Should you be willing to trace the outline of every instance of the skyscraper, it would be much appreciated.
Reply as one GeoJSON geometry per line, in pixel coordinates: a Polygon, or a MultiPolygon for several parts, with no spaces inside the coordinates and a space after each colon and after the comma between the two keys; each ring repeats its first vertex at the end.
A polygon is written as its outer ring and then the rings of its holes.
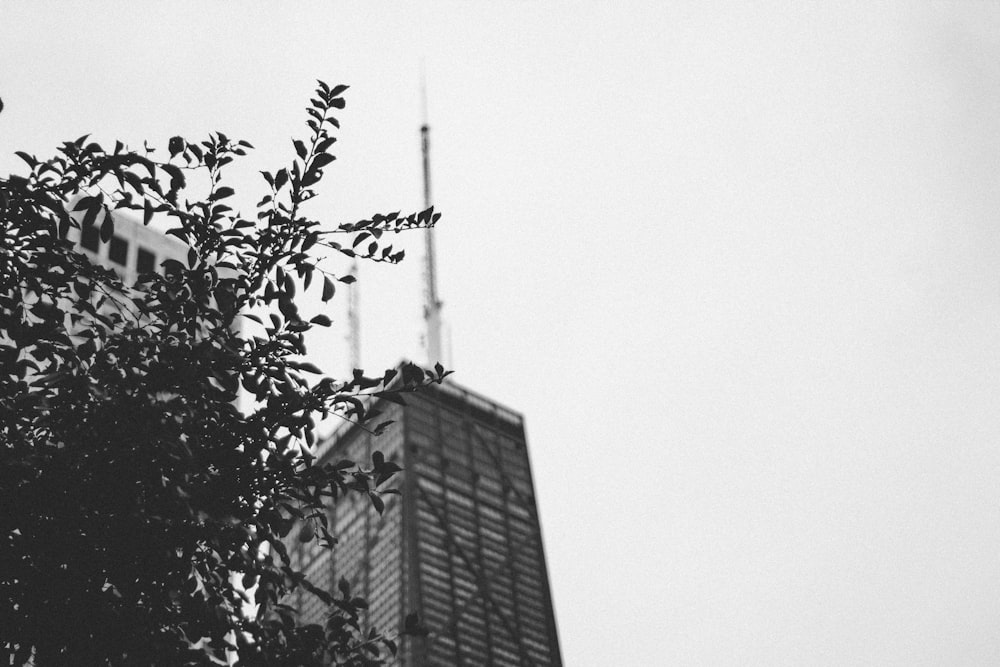
{"type": "MultiPolygon", "coordinates": [[[[330,524],[340,542],[329,552],[312,542],[292,545],[291,556],[314,584],[333,591],[340,576],[348,579],[354,592],[369,599],[368,622],[391,635],[409,611],[419,612],[430,635],[403,639],[397,664],[405,667],[439,665],[560,666],[561,660],[526,443],[523,416],[456,384],[449,382],[406,396],[407,407],[388,403],[378,406],[397,424],[378,438],[355,425],[347,426],[319,445],[318,456],[324,460],[368,460],[376,449],[405,468],[395,479],[402,496],[391,496],[381,517],[365,497],[355,494],[342,498],[330,511],[330,524]]],[[[324,607],[316,597],[301,591],[296,599],[305,621],[321,622],[324,607]]]]}

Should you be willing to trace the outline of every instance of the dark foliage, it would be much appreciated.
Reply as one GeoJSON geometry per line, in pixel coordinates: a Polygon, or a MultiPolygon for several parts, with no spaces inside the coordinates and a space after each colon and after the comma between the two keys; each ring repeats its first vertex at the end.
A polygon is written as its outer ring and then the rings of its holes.
{"type": "Polygon", "coordinates": [[[370,379],[359,371],[347,381],[329,378],[305,359],[304,332],[331,323],[325,314],[301,312],[296,292],[318,290],[324,303],[334,296],[336,283],[353,281],[320,264],[324,254],[398,263],[403,254],[384,242],[396,232],[435,224],[436,212],[378,215],[358,222],[325,227],[301,212],[329,164],[345,87],[320,84],[307,110],[308,138],[293,141],[296,157],[288,167],[262,174],[267,189],[249,220],[226,204],[235,193],[223,178],[226,166],[253,147],[218,133],[201,142],[171,138],[167,157],[158,159],[147,145],[139,152],[118,143],[109,151],[83,137],[64,144],[50,160],[19,153],[31,173],[0,179],[0,644],[19,665],[211,665],[236,661],[241,665],[375,665],[396,648],[392,638],[359,627],[364,602],[343,585],[338,596],[314,588],[291,567],[282,540],[297,521],[309,524],[304,538],[333,543],[321,508],[346,493],[366,493],[380,512],[385,484],[399,468],[378,455],[366,464],[317,464],[309,454],[317,420],[332,414],[382,430],[364,396],[394,398],[447,375],[440,366],[429,372],[411,365],[370,379]],[[169,260],[131,286],[73,250],[71,229],[96,228],[106,244],[120,215],[169,220],[170,232],[190,247],[186,263],[169,260]],[[282,599],[301,586],[331,604],[327,626],[300,626],[282,599]],[[242,386],[246,408],[235,407],[242,386]]]}

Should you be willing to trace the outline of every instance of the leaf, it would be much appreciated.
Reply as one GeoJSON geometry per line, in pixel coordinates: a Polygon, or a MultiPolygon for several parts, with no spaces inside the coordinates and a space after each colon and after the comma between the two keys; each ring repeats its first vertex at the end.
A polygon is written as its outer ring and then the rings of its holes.
{"type": "MultiPolygon", "coordinates": [[[[107,243],[111,238],[114,232],[114,222],[113,218],[110,214],[106,214],[100,229],[100,237],[103,243],[107,243]]],[[[98,207],[91,210],[96,212],[100,208],[98,207]]],[[[90,217],[91,211],[88,211],[87,217],[90,217]]],[[[85,218],[85,227],[86,225],[86,216],[85,218]]]]}
{"type": "Polygon", "coordinates": [[[177,227],[167,229],[164,233],[168,235],[172,235],[180,239],[186,243],[187,241],[187,234],[183,228],[177,227]]]}
{"type": "Polygon", "coordinates": [[[298,537],[299,542],[308,542],[312,540],[315,534],[315,532],[311,522],[307,521],[302,526],[299,532],[298,537]]]}
{"type": "Polygon", "coordinates": [[[352,243],[352,247],[356,248],[356,247],[370,236],[371,236],[370,232],[364,231],[357,235],[352,243]]]}
{"type": "Polygon", "coordinates": [[[310,362],[293,362],[291,361],[287,363],[291,367],[303,371],[316,374],[322,374],[322,371],[314,364],[310,362]]]}
{"type": "Polygon", "coordinates": [[[389,479],[396,473],[402,470],[402,468],[393,462],[387,462],[378,473],[375,482],[378,487],[389,479]]]}
{"type": "Polygon", "coordinates": [[[327,315],[323,314],[319,314],[310,319],[310,323],[316,324],[320,326],[327,327],[331,325],[331,319],[327,315]]]}
{"type": "Polygon", "coordinates": [[[21,151],[16,151],[15,154],[24,161],[33,169],[38,164],[38,160],[25,152],[21,151]]]}
{"type": "Polygon", "coordinates": [[[378,424],[373,430],[374,435],[380,435],[386,431],[391,424],[395,423],[395,420],[387,420],[378,424]]]}
{"type": "Polygon", "coordinates": [[[151,201],[147,199],[143,203],[143,224],[147,226],[149,225],[153,217],[154,209],[153,205],[151,201]]]}
{"type": "Polygon", "coordinates": [[[180,261],[170,258],[169,258],[160,263],[167,277],[173,274],[181,274],[185,269],[184,265],[180,261]]]}
{"type": "Polygon", "coordinates": [[[74,212],[86,209],[89,211],[95,201],[98,201],[98,197],[94,196],[84,196],[79,199],[72,209],[74,212]]]}
{"type": "Polygon", "coordinates": [[[304,144],[301,140],[293,140],[293,144],[296,152],[299,157],[304,160],[307,154],[307,150],[304,144]]]}
{"type": "Polygon", "coordinates": [[[173,136],[168,142],[168,148],[171,158],[174,157],[184,151],[185,146],[185,142],[183,138],[179,136],[173,136]]]}
{"type": "Polygon", "coordinates": [[[423,378],[423,370],[417,365],[411,362],[406,362],[401,366],[402,376],[402,381],[404,385],[410,385],[421,382],[423,378]]]}
{"type": "Polygon", "coordinates": [[[381,497],[375,492],[369,491],[369,496],[374,508],[379,514],[383,513],[385,508],[385,504],[381,497]]]}
{"type": "Polygon", "coordinates": [[[169,164],[161,164],[160,166],[163,171],[167,172],[170,177],[170,190],[175,192],[181,190],[185,185],[185,179],[183,173],[180,168],[175,165],[169,164]]]}
{"type": "Polygon", "coordinates": [[[65,215],[60,216],[58,228],[59,228],[59,237],[64,239],[67,238],[71,224],[70,215],[65,215]]]}
{"type": "Polygon", "coordinates": [[[214,192],[210,198],[210,201],[216,201],[232,196],[235,192],[233,188],[224,186],[219,188],[214,192]]]}
{"type": "Polygon", "coordinates": [[[428,632],[421,622],[419,615],[415,612],[409,614],[405,617],[404,624],[403,634],[410,635],[418,635],[420,636],[428,634],[428,632]]]}
{"type": "Polygon", "coordinates": [[[335,286],[333,282],[330,278],[325,276],[324,280],[322,296],[322,301],[325,302],[329,301],[335,294],[335,286]]]}
{"type": "Polygon", "coordinates": [[[320,153],[314,157],[312,164],[312,169],[319,169],[331,163],[336,160],[336,156],[326,153],[320,153]]]}

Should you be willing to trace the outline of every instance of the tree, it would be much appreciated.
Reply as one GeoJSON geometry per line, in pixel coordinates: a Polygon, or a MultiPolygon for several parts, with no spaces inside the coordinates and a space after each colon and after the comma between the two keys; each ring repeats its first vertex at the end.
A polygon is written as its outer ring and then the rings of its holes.
{"type": "Polygon", "coordinates": [[[392,637],[361,629],[359,616],[366,603],[343,586],[339,596],[315,588],[291,567],[282,540],[298,520],[316,528],[300,535],[333,545],[322,507],[346,493],[366,493],[380,512],[387,482],[400,468],[377,453],[370,463],[318,464],[309,454],[318,420],[336,414],[378,432],[386,428],[364,397],[390,397],[442,380],[449,373],[406,365],[371,378],[358,370],[347,380],[335,380],[304,359],[306,331],[331,324],[327,314],[303,314],[296,299],[306,290],[320,291],[324,303],[353,276],[336,274],[324,261],[339,255],[395,264],[404,256],[384,241],[402,231],[432,226],[440,216],[431,209],[404,216],[398,213],[327,227],[303,214],[329,164],[346,86],[319,85],[307,110],[308,137],[294,140],[295,157],[287,168],[261,173],[268,187],[249,220],[227,204],[235,190],[224,181],[225,168],[253,147],[217,132],[201,143],[172,137],[165,160],[117,142],[111,152],[84,137],[63,144],[49,160],[18,152],[30,172],[0,180],[0,614],[0,642],[18,664],[71,665],[264,665],[377,664],[396,647],[392,637]],[[70,229],[95,230],[108,243],[120,215],[169,220],[169,232],[189,246],[187,263],[170,260],[132,286],[73,250],[70,229]],[[301,586],[331,604],[327,626],[300,626],[283,598],[301,586]],[[241,386],[253,404],[243,412],[234,406],[241,386]],[[199,186],[206,194],[188,200],[199,186]]]}

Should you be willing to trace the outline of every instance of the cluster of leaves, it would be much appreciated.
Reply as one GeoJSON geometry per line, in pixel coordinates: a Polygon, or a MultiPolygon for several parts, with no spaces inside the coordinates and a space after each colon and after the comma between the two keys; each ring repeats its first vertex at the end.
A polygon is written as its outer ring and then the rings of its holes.
{"type": "MultiPolygon", "coordinates": [[[[157,160],[148,144],[137,152],[118,142],[110,152],[85,137],[63,144],[55,156],[44,160],[19,152],[31,172],[0,180],[0,558],[0,645],[14,655],[13,664],[104,664],[375,665],[396,648],[392,637],[363,632],[359,619],[365,603],[342,584],[340,597],[314,588],[292,566],[282,541],[297,521],[323,516],[323,508],[344,493],[363,493],[382,512],[382,492],[398,466],[376,453],[369,465],[317,462],[309,453],[318,419],[337,414],[379,433],[384,427],[366,396],[399,401],[398,395],[441,380],[449,373],[404,365],[371,379],[359,371],[345,381],[323,376],[319,368],[305,361],[304,335],[311,327],[331,324],[328,315],[299,312],[300,292],[320,285],[322,302],[333,298],[335,283],[354,280],[325,269],[323,252],[397,263],[404,254],[383,243],[387,234],[434,225],[439,215],[430,209],[404,217],[397,213],[326,227],[301,213],[329,163],[345,87],[320,83],[308,110],[309,138],[293,141],[296,157],[287,168],[262,174],[269,190],[248,220],[226,203],[236,193],[224,181],[225,167],[253,147],[218,133],[201,142],[170,139],[167,160],[157,160]],[[73,250],[72,229],[95,230],[108,243],[123,213],[149,223],[156,216],[189,248],[185,262],[171,260],[131,285],[73,250]],[[303,586],[332,605],[326,626],[300,626],[282,599],[303,586]],[[235,407],[241,386],[251,398],[244,411],[235,407]],[[190,195],[200,184],[204,196],[190,195]]],[[[312,538],[330,545],[335,538],[323,527],[312,538]]]]}

